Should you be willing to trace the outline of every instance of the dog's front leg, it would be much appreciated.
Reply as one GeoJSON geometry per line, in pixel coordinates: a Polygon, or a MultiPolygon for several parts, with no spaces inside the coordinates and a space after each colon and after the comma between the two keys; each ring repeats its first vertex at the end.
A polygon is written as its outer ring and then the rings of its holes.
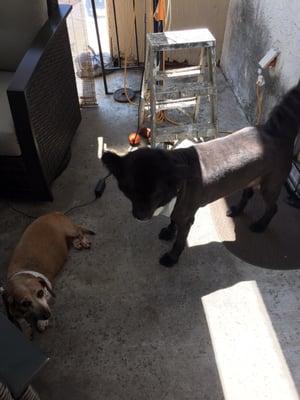
{"type": "Polygon", "coordinates": [[[168,267],[172,267],[177,263],[180,256],[186,244],[186,241],[190,228],[194,221],[194,217],[187,219],[177,224],[177,235],[176,240],[171,250],[163,255],[160,259],[160,264],[165,266],[168,267]]]}
{"type": "Polygon", "coordinates": [[[162,240],[169,241],[174,239],[176,234],[177,228],[176,229],[176,224],[171,218],[171,220],[170,224],[166,227],[161,229],[160,233],[159,234],[159,239],[162,240]]]}
{"type": "Polygon", "coordinates": [[[33,329],[32,324],[25,319],[23,318],[17,318],[16,321],[17,325],[25,336],[30,340],[34,339],[33,338],[33,329]]]}

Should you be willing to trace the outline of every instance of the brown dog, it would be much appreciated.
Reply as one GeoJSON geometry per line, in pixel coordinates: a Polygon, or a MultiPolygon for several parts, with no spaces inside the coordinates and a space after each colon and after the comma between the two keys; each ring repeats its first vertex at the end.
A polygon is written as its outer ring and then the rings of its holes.
{"type": "Polygon", "coordinates": [[[39,217],[27,227],[15,249],[8,268],[7,281],[3,294],[9,315],[18,325],[23,327],[24,319],[30,326],[29,332],[32,336],[32,323],[35,323],[38,330],[42,331],[46,329],[51,313],[49,305],[49,300],[55,296],[52,289],[52,282],[63,266],[67,258],[71,242],[75,248],[80,250],[90,248],[90,242],[84,234],[94,234],[93,232],[73,223],[71,219],[62,213],[55,212],[39,217]]]}

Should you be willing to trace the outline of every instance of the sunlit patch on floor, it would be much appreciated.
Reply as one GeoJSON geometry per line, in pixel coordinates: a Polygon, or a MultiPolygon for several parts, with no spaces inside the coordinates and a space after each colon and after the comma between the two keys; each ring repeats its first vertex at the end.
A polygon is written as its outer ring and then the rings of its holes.
{"type": "Polygon", "coordinates": [[[255,281],[245,281],[228,288],[216,291],[206,296],[202,297],[202,301],[212,341],[215,357],[224,394],[225,400],[281,400],[286,399],[293,400],[299,398],[296,388],[263,300],[258,287],[255,281]]]}
{"type": "MultiPolygon", "coordinates": [[[[205,207],[199,208],[195,216],[195,221],[191,228],[187,241],[188,247],[200,246],[212,242],[221,242],[219,238],[218,234],[215,228],[215,223],[211,216],[210,205],[205,207]]],[[[230,218],[230,223],[234,224],[233,220],[230,218]]],[[[229,239],[231,240],[235,240],[235,236],[229,239]]],[[[226,201],[222,199],[221,201],[226,201]]]]}

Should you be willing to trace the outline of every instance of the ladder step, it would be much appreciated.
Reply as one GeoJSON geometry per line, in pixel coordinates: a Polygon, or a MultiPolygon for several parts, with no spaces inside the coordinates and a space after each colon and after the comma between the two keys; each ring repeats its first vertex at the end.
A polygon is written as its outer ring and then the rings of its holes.
{"type": "Polygon", "coordinates": [[[165,142],[172,141],[177,139],[186,138],[191,139],[203,137],[204,138],[210,138],[215,137],[216,133],[216,129],[213,127],[203,128],[198,122],[193,124],[188,124],[176,126],[175,125],[166,127],[157,127],[156,132],[156,142],[165,142]]]}
{"type": "MultiPolygon", "coordinates": [[[[179,108],[183,108],[194,107],[196,103],[196,99],[197,98],[193,97],[191,98],[177,99],[160,101],[156,102],[156,112],[163,110],[173,110],[179,108]]],[[[145,105],[145,110],[149,111],[150,110],[150,106],[149,105],[145,105]]]]}
{"type": "Polygon", "coordinates": [[[179,78],[183,78],[198,77],[200,74],[200,70],[201,72],[200,66],[194,66],[190,67],[182,68],[171,69],[163,71],[159,71],[156,75],[156,79],[159,80],[166,80],[179,78]]]}
{"type": "Polygon", "coordinates": [[[200,29],[196,29],[176,31],[169,31],[158,33],[149,33],[147,36],[149,42],[150,48],[155,51],[166,50],[173,50],[180,49],[206,47],[210,47],[215,45],[215,39],[214,37],[207,28],[202,28],[200,29]]]}
{"type": "Polygon", "coordinates": [[[212,85],[208,83],[190,82],[175,82],[177,83],[162,85],[156,85],[156,96],[158,101],[161,101],[169,99],[177,99],[190,98],[200,96],[216,95],[216,89],[212,85]]]}

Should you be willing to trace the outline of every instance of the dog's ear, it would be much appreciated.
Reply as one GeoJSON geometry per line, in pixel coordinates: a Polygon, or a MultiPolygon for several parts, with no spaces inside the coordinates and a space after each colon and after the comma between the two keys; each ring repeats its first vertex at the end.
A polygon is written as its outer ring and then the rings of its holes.
{"type": "Polygon", "coordinates": [[[6,312],[8,319],[12,322],[19,328],[18,324],[15,318],[14,318],[12,310],[14,302],[15,301],[13,296],[8,294],[7,290],[3,288],[2,289],[4,290],[1,290],[2,297],[6,312]]]}
{"type": "Polygon", "coordinates": [[[14,302],[14,298],[11,294],[10,296],[6,290],[5,289],[2,293],[2,297],[5,303],[6,302],[8,305],[12,305],[14,302]]]}
{"type": "Polygon", "coordinates": [[[41,278],[39,278],[39,281],[43,288],[46,288],[53,298],[56,298],[56,296],[51,287],[49,287],[49,286],[45,280],[41,278]]]}
{"type": "Polygon", "coordinates": [[[104,153],[102,157],[102,161],[103,163],[106,167],[113,175],[117,177],[119,176],[122,169],[121,167],[122,161],[122,157],[112,152],[108,152],[104,152],[104,153]]]}

